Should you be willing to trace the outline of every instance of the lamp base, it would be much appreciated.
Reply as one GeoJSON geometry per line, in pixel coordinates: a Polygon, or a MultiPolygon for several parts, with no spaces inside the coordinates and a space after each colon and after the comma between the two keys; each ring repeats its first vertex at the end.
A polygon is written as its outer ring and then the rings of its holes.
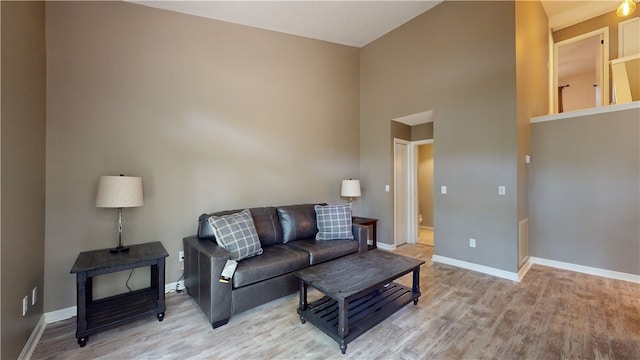
{"type": "Polygon", "coordinates": [[[115,248],[111,248],[110,251],[112,253],[120,253],[127,252],[129,251],[129,247],[128,247],[119,246],[115,248]]]}

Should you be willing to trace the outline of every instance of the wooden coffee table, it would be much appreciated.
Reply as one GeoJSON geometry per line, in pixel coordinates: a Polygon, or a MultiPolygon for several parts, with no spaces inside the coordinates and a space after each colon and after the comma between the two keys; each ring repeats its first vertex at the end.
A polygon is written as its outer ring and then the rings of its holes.
{"type": "Polygon", "coordinates": [[[306,268],[295,273],[300,280],[300,303],[297,311],[303,324],[309,321],[339,343],[342,354],[346,352],[347,344],[410,302],[417,304],[420,295],[419,282],[419,268],[425,261],[380,250],[373,250],[348,256],[306,268]],[[391,281],[413,271],[413,285],[411,289],[391,281]],[[309,285],[326,295],[322,298],[311,303],[307,303],[307,291],[309,285]]]}

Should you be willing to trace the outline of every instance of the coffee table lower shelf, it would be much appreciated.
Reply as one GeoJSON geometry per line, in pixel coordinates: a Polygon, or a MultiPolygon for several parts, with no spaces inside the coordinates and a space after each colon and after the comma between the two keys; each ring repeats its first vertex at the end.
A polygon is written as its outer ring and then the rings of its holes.
{"type": "Polygon", "coordinates": [[[346,353],[346,345],[353,340],[385,319],[392,314],[412,301],[416,304],[421,292],[414,292],[409,288],[393,282],[368,294],[350,301],[347,307],[347,327],[344,338],[340,336],[338,331],[339,321],[339,307],[337,301],[328,296],[308,304],[306,309],[297,309],[302,323],[309,321],[333,339],[339,343],[342,353],[346,353]]]}

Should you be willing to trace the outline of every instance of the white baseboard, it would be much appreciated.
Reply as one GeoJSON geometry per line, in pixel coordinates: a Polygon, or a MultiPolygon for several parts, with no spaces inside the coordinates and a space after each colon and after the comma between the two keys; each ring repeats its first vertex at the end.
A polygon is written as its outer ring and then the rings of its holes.
{"type": "Polygon", "coordinates": [[[575,264],[552,260],[534,257],[530,257],[529,262],[536,264],[572,271],[608,278],[625,281],[636,283],[640,283],[640,275],[637,275],[598,268],[575,264]]]}
{"type": "Polygon", "coordinates": [[[19,355],[17,359],[20,360],[29,360],[32,356],[39,341],[45,329],[47,324],[45,321],[45,317],[43,314],[40,318],[36,326],[32,332],[23,349],[19,355]]]}
{"type": "Polygon", "coordinates": [[[467,269],[518,282],[522,280],[529,270],[535,264],[597,276],[640,284],[640,275],[631,274],[581,265],[552,260],[534,257],[528,257],[523,265],[517,273],[510,272],[485,266],[450,258],[437,255],[433,255],[432,261],[467,269]]]}
{"type": "Polygon", "coordinates": [[[518,272],[518,276],[521,281],[527,273],[529,271],[533,264],[530,257],[528,255],[524,260],[524,262],[520,268],[518,272]]]}
{"type": "Polygon", "coordinates": [[[396,248],[395,244],[389,244],[377,242],[377,247],[383,250],[391,251],[396,249],[396,248]]]}
{"type": "Polygon", "coordinates": [[[451,258],[441,256],[437,255],[432,255],[432,261],[462,268],[486,274],[510,280],[520,282],[521,279],[519,273],[510,272],[503,270],[468,262],[451,258]]]}

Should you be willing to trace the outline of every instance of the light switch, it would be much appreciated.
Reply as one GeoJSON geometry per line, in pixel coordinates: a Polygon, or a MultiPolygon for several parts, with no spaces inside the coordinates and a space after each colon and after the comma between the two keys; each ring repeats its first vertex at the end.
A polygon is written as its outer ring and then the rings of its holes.
{"type": "Polygon", "coordinates": [[[447,194],[447,186],[441,186],[441,194],[447,194]]]}
{"type": "Polygon", "coordinates": [[[498,187],[498,195],[506,195],[506,186],[501,186],[503,185],[499,186],[498,187]]]}
{"type": "Polygon", "coordinates": [[[390,191],[390,185],[385,185],[385,191],[388,192],[390,191]]]}

